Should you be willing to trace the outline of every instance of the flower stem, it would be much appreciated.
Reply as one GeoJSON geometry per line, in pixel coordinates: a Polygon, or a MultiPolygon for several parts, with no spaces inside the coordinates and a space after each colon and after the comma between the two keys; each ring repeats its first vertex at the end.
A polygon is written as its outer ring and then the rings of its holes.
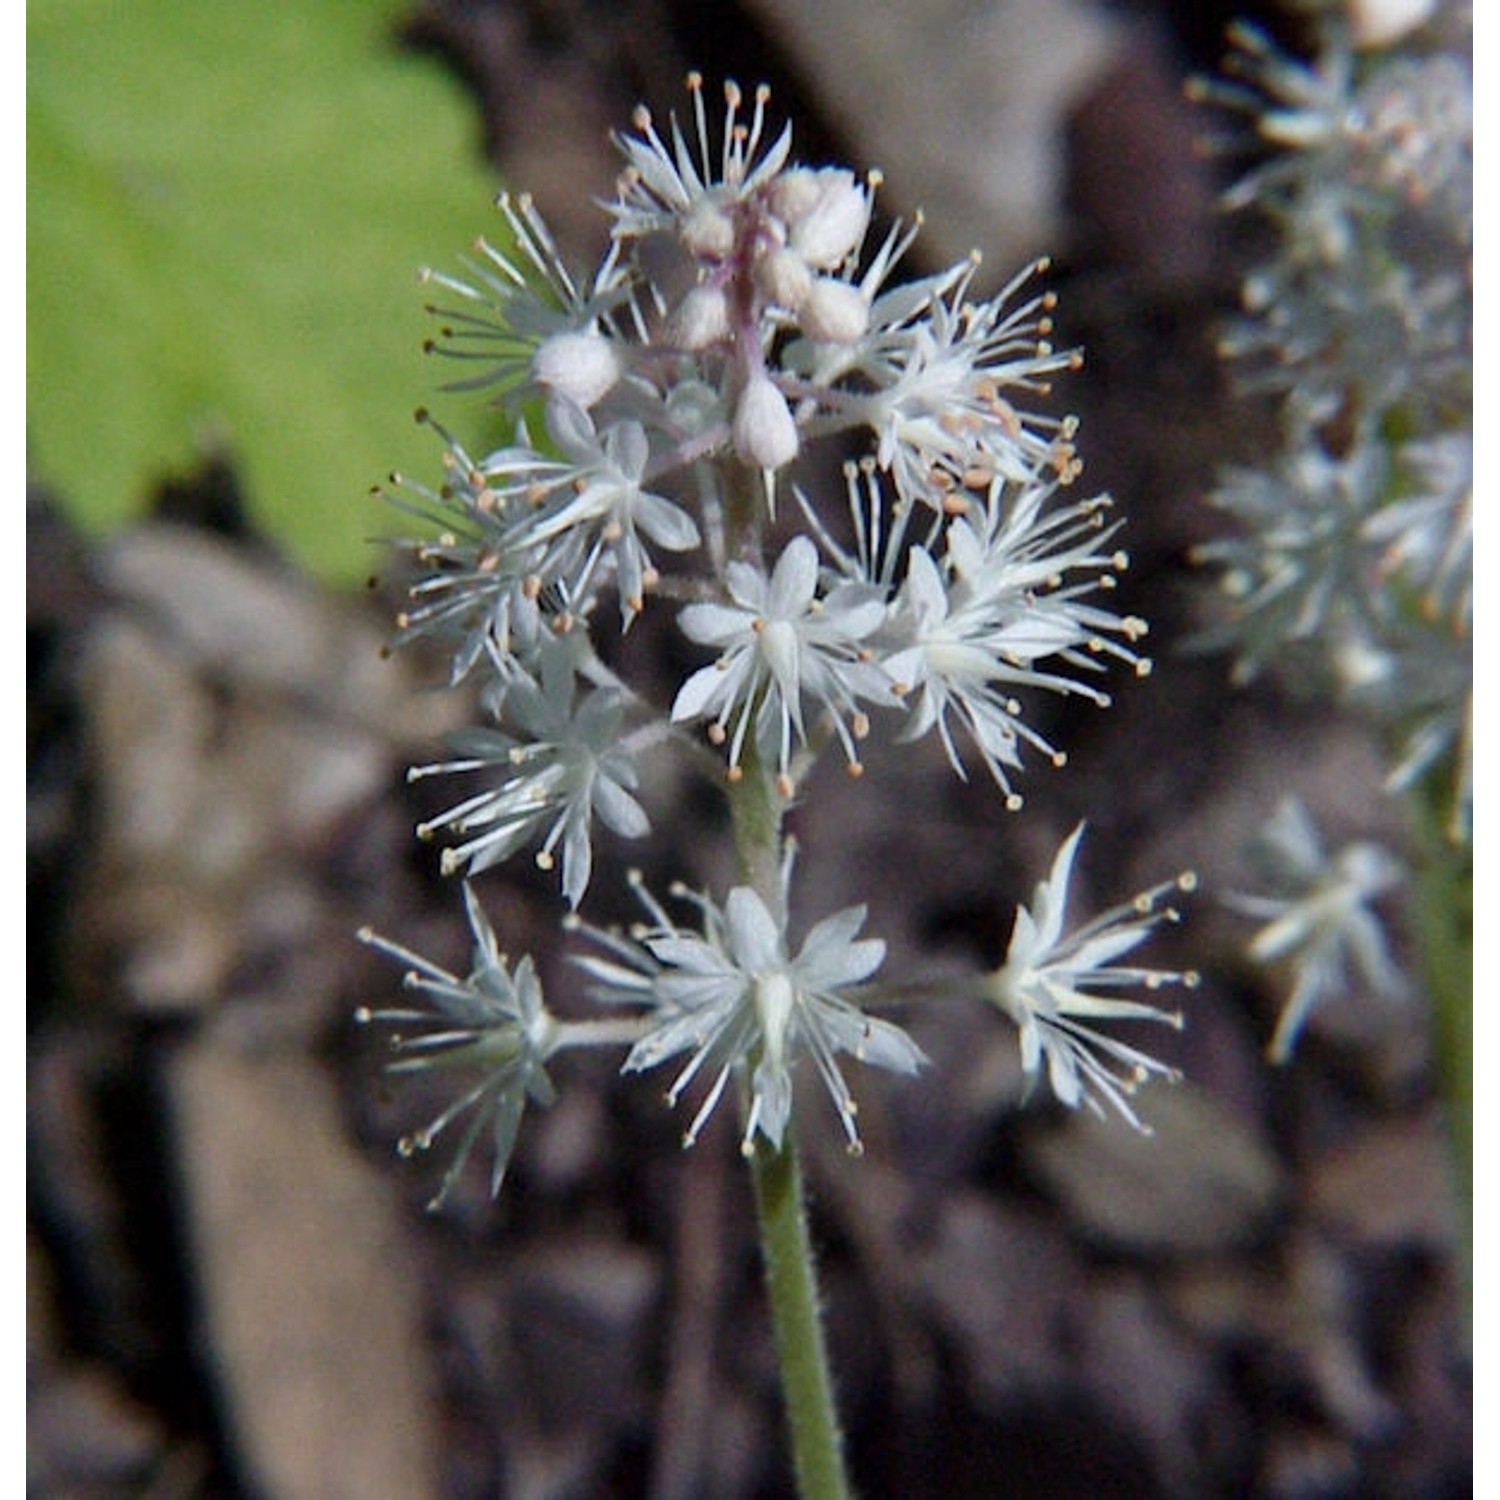
{"type": "Polygon", "coordinates": [[[781,877],[784,803],[763,765],[757,748],[752,743],[743,754],[741,764],[742,778],[729,789],[729,802],[739,870],[739,879],[753,888],[771,912],[786,921],[781,877]]]}
{"type": "MultiPolygon", "coordinates": [[[[791,1120],[779,1151],[760,1141],[750,1155],[776,1352],[792,1441],[799,1496],[804,1500],[840,1500],[850,1494],[843,1467],[842,1445],[821,1321],[815,1269],[803,1198],[802,1178],[795,1147],[795,1118],[791,1120]]],[[[743,779],[729,789],[729,798],[742,876],[785,921],[780,875],[783,803],[753,747],[745,757],[743,779]]]]}
{"type": "MultiPolygon", "coordinates": [[[[760,1140],[749,1153],[782,1392],[788,1418],[800,1500],[845,1500],[850,1494],[824,1336],[793,1118],[779,1150],[760,1140]]],[[[740,765],[741,774],[727,789],[740,876],[784,923],[787,919],[782,885],[785,803],[751,735],[740,765]]],[[[763,496],[758,473],[739,463],[725,465],[726,539],[731,557],[757,556],[761,545],[763,496]]]]}
{"type": "Polygon", "coordinates": [[[779,1151],[760,1144],[753,1154],[752,1169],[778,1362],[790,1429],[798,1491],[803,1500],[841,1500],[851,1494],[844,1468],[842,1442],[833,1396],[797,1153],[791,1135],[779,1151]]]}
{"type": "Polygon", "coordinates": [[[1437,1073],[1448,1135],[1456,1220],[1456,1257],[1472,1335],[1474,1193],[1473,1188],[1473,889],[1472,850],[1452,845],[1441,826],[1444,811],[1436,799],[1429,798],[1421,809],[1426,815],[1428,839],[1417,890],[1417,918],[1428,988],[1433,1002],[1437,1073]]]}

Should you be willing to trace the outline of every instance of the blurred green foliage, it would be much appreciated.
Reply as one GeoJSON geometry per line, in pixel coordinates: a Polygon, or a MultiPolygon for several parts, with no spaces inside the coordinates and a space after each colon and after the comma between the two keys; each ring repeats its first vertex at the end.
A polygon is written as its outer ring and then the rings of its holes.
{"type": "Polygon", "coordinates": [[[382,0],[289,0],[272,6],[241,0],[35,0],[27,7],[27,417],[30,467],[83,527],[98,531],[138,512],[161,480],[190,473],[209,454],[227,456],[245,489],[255,521],[295,558],[337,584],[364,576],[378,559],[368,539],[398,529],[368,492],[394,468],[435,478],[439,445],[410,419],[442,376],[420,352],[428,328],[415,275],[421,264],[449,265],[478,234],[495,229],[489,206],[495,186],[482,161],[477,111],[438,61],[400,48],[396,29],[405,7],[382,0]]]}

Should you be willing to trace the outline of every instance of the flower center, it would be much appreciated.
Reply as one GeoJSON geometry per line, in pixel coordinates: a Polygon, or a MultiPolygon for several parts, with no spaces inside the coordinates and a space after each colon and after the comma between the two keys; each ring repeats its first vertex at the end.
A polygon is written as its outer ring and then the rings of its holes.
{"type": "Polygon", "coordinates": [[[781,969],[758,975],[755,980],[754,1001],[764,1041],[766,1057],[772,1068],[779,1069],[785,1065],[786,1038],[796,999],[796,991],[788,975],[781,969]]]}

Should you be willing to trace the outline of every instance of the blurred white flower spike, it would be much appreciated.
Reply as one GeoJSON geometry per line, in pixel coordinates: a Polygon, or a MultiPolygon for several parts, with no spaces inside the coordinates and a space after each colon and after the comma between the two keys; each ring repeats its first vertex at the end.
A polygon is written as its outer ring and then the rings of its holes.
{"type": "Polygon", "coordinates": [[[1448,837],[1458,846],[1471,839],[1473,728],[1473,72],[1471,20],[1466,6],[1437,7],[1420,0],[1351,0],[1350,4],[1309,7],[1308,56],[1290,55],[1256,26],[1235,25],[1222,77],[1199,81],[1198,94],[1228,126],[1217,145],[1250,163],[1225,196],[1226,207],[1258,221],[1267,250],[1243,281],[1241,314],[1225,329],[1220,347],[1246,392],[1275,399],[1282,433],[1254,465],[1225,465],[1212,500],[1233,525],[1198,551],[1217,572],[1225,606],[1205,642],[1234,652],[1236,678],[1278,669],[1296,685],[1366,713],[1392,738],[1388,787],[1401,791],[1434,773],[1443,783],[1448,837]]]}

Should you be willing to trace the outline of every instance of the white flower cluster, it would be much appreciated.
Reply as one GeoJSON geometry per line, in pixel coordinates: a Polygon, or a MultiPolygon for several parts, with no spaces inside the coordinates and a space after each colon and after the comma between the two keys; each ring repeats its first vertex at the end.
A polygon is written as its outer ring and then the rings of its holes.
{"type": "Polygon", "coordinates": [[[1275,231],[1274,249],[1244,282],[1244,313],[1223,346],[1247,388],[1277,400],[1284,421],[1281,448],[1256,465],[1225,470],[1214,501],[1236,523],[1236,532],[1202,549],[1202,559],[1219,570],[1229,605],[1229,623],[1211,639],[1236,651],[1241,678],[1278,663],[1374,714],[1401,736],[1390,785],[1404,788],[1448,757],[1454,771],[1454,831],[1467,839],[1472,780],[1472,57],[1465,8],[1353,1],[1317,8],[1319,46],[1308,59],[1284,55],[1261,31],[1241,24],[1223,78],[1200,88],[1201,96],[1251,127],[1228,144],[1255,152],[1256,163],[1226,195],[1229,208],[1261,214],[1275,231]]]}
{"type": "MultiPolygon", "coordinates": [[[[477,456],[423,412],[444,446],[444,483],[431,489],[398,478],[389,495],[433,532],[402,547],[414,570],[398,640],[434,640],[450,652],[452,682],[477,678],[490,723],[455,737],[451,755],[410,775],[462,777],[469,794],[418,830],[449,841],[442,868],[472,876],[530,847],[576,913],[591,886],[596,824],[630,840],[650,831],[638,758],[668,745],[721,752],[728,795],[762,795],[774,829],[760,879],[696,901],[702,924],[685,932],[641,889],[652,923],[625,937],[570,920],[606,952],[583,961],[614,1018],[601,1032],[548,1018],[531,967],[506,968],[471,896],[471,918],[483,960],[463,982],[380,939],[459,1028],[439,1033],[435,1056],[499,1063],[492,1081],[465,1097],[496,1125],[497,1182],[523,1100],[545,1096],[543,1063],[559,1048],[601,1038],[628,1042],[627,1072],[686,1056],[669,1096],[709,1080],[687,1136],[694,1139],[734,1075],[745,1080],[744,1144],[781,1148],[791,1118],[793,1065],[806,1056],[830,1093],[851,1150],[860,1143],[840,1056],[909,1074],[925,1059],[901,1029],[867,1014],[859,997],[884,955],[857,907],[816,922],[799,947],[788,940],[790,870],[779,822],[818,751],[836,740],[853,774],[877,719],[906,741],[935,733],[959,776],[976,760],[1014,808],[1025,750],[1056,766],[1066,757],[1029,718],[1028,696],[1047,692],[1109,703],[1102,676],[1111,665],[1142,674],[1144,621],[1108,607],[1125,558],[1107,497],[1075,498],[1074,421],[1032,409],[1077,356],[1052,348],[1051,295],[1028,290],[1039,264],[988,298],[975,293],[979,258],[900,284],[893,277],[917,230],[896,225],[868,245],[877,178],[793,161],[790,129],[768,131],[767,94],[726,87],[723,126],[711,129],[702,81],[690,78],[692,121],[660,129],[643,109],[617,141],[625,163],[613,204],[611,247],[591,279],[573,277],[530,201],[502,197],[508,244],[481,243],[462,275],[427,275],[445,293],[437,348],[472,367],[457,388],[497,392],[513,426],[509,443],[477,456]],[[682,638],[705,653],[666,702],[653,702],[618,675],[619,642],[654,601],[673,609],[682,638]],[[821,508],[796,480],[804,447],[830,437],[865,442],[836,507],[821,508]]],[[[1082,1042],[1058,1051],[1071,1001],[1052,985],[1018,978],[995,996],[1020,1027],[1029,1068],[1049,1049],[1054,1086],[1067,1104],[1095,1089],[1134,1117],[1082,1042]]],[[[1078,979],[1119,941],[1066,950],[1078,979]]],[[[1103,984],[1147,982],[1149,971],[1109,968],[1103,984]]],[[[399,1067],[434,1056],[405,1042],[399,1067]]],[[[1123,1001],[1093,1014],[1140,1015],[1123,1001]]]]}

